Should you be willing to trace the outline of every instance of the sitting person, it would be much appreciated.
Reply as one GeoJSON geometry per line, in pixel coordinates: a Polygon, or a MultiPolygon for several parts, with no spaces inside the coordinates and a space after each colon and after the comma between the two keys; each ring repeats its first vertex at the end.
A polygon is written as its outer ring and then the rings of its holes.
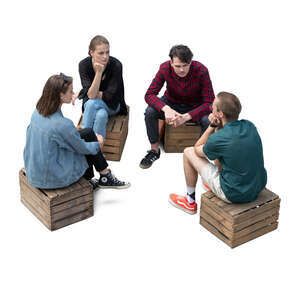
{"type": "Polygon", "coordinates": [[[226,92],[222,92],[218,94],[213,103],[213,110],[209,117],[211,124],[195,145],[184,150],[184,170],[187,189],[187,193],[185,197],[174,194],[171,194],[169,199],[170,203],[188,213],[194,215],[197,211],[197,205],[195,201],[195,188],[199,173],[201,177],[204,186],[210,190],[218,197],[224,201],[230,203],[244,203],[254,201],[266,185],[267,179],[267,175],[264,165],[262,143],[260,137],[254,124],[246,120],[238,120],[239,114],[241,110],[241,105],[239,100],[235,95],[226,92]],[[208,160],[214,160],[215,164],[212,163],[208,160]]]}
{"type": "Polygon", "coordinates": [[[24,158],[26,173],[29,183],[37,188],[52,189],[66,187],[79,180],[82,176],[91,182],[94,189],[98,187],[105,188],[126,188],[130,186],[129,183],[118,180],[107,167],[108,165],[100,150],[100,146],[101,138],[89,128],[84,129],[79,132],[75,127],[72,121],[64,117],[61,110],[62,104],[72,102],[73,91],[72,78],[64,75],[64,74],[50,76],[46,83],[41,96],[32,115],[30,124],[27,129],[26,140],[26,145],[24,151],[24,158]],[[99,179],[91,179],[94,177],[93,166],[101,174],[99,179]]]}
{"type": "Polygon", "coordinates": [[[165,119],[166,123],[175,127],[179,126],[190,120],[199,124],[202,126],[202,132],[204,132],[209,124],[208,116],[211,111],[210,107],[214,98],[214,94],[208,70],[204,65],[197,61],[192,61],[193,54],[187,46],[182,45],[178,45],[171,48],[169,55],[170,60],[160,65],[159,70],[147,91],[145,97],[148,106],[145,112],[145,120],[148,138],[151,144],[151,148],[141,162],[140,167],[144,169],[150,167],[154,161],[160,157],[159,140],[158,119],[165,119]],[[159,98],[158,94],[166,81],[167,86],[163,97],[159,98]]]}
{"type": "Polygon", "coordinates": [[[108,120],[108,116],[119,114],[127,115],[127,109],[124,97],[124,87],[122,73],[122,65],[120,61],[110,55],[110,49],[108,40],[104,36],[96,35],[91,41],[89,47],[89,56],[82,60],[79,64],[79,70],[82,86],[83,87],[79,94],[79,99],[83,99],[83,109],[84,113],[82,121],[82,128],[93,128],[94,132],[98,134],[103,146],[106,134],[106,127],[108,120]]]}

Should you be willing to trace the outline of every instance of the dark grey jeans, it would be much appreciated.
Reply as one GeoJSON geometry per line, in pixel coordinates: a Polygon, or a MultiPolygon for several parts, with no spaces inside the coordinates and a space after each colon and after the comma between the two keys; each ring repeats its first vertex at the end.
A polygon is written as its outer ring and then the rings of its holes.
{"type": "MultiPolygon", "coordinates": [[[[164,114],[164,112],[159,112],[150,106],[149,105],[145,111],[145,120],[148,138],[151,144],[156,144],[159,140],[158,123],[158,119],[162,119],[163,120],[165,119],[164,114]]],[[[193,109],[190,105],[173,103],[167,100],[166,97],[162,97],[161,100],[173,109],[178,112],[182,114],[186,113],[192,110],[193,109]]],[[[201,135],[206,130],[209,125],[208,114],[195,123],[201,125],[201,135]]]]}

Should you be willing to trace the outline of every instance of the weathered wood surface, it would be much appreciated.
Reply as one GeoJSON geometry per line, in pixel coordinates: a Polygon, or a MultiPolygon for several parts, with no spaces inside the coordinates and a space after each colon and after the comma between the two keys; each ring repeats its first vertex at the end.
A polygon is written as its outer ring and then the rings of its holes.
{"type": "Polygon", "coordinates": [[[166,124],[165,127],[164,144],[164,148],[165,152],[170,153],[178,153],[183,152],[183,150],[187,147],[193,146],[196,143],[200,136],[201,131],[201,127],[200,125],[192,124],[184,124],[176,128],[174,128],[171,126],[166,124]]]}
{"type": "Polygon", "coordinates": [[[235,247],[241,244],[260,236],[277,228],[279,215],[280,203],[280,198],[274,193],[267,189],[264,189],[258,196],[257,200],[249,203],[239,204],[233,204],[227,203],[218,198],[211,192],[204,193],[201,198],[200,219],[200,224],[202,225],[212,233],[225,242],[231,247],[235,247]]]}
{"type": "MultiPolygon", "coordinates": [[[[107,160],[116,161],[120,161],[122,156],[123,151],[126,141],[128,133],[129,113],[129,106],[127,106],[128,113],[127,116],[121,115],[110,116],[107,124],[106,131],[106,137],[104,145],[102,151],[104,155],[107,160]]],[[[77,126],[77,129],[81,129],[81,124],[83,115],[81,115],[80,119],[77,126]]]]}
{"type": "Polygon", "coordinates": [[[93,216],[93,191],[92,187],[88,181],[82,178],[75,183],[65,188],[56,189],[52,190],[48,189],[39,189],[31,186],[26,177],[25,170],[21,169],[19,173],[19,177],[21,196],[21,201],[48,229],[53,230],[63,227],[87,218],[93,216]]]}

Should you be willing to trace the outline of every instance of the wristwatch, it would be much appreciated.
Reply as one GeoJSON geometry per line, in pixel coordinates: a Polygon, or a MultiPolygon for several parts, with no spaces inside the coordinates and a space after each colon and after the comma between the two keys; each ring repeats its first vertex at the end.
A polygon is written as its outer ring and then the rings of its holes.
{"type": "Polygon", "coordinates": [[[217,125],[212,123],[211,122],[209,126],[213,128],[217,128],[219,126],[217,125]]]}

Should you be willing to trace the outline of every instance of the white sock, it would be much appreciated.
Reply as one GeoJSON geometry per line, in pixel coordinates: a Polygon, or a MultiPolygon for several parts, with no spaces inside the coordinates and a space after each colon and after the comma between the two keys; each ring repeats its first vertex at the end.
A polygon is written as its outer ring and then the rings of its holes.
{"type": "Polygon", "coordinates": [[[195,201],[195,187],[191,187],[187,186],[187,199],[190,204],[194,203],[195,201]]]}

